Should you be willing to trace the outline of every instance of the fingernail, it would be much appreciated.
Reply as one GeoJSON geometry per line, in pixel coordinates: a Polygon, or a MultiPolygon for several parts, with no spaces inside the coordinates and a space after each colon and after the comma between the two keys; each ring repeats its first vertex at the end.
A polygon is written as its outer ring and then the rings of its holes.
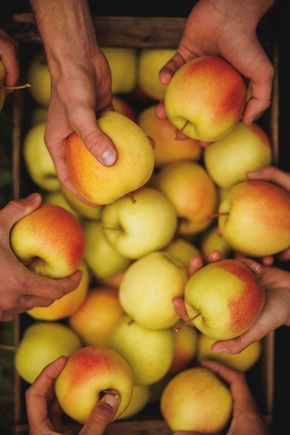
{"type": "Polygon", "coordinates": [[[110,166],[114,164],[116,162],[117,158],[116,154],[114,153],[110,150],[105,150],[101,156],[100,158],[100,162],[104,165],[106,166],[110,166]]]}
{"type": "Polygon", "coordinates": [[[105,402],[110,405],[110,406],[114,408],[117,404],[119,396],[115,393],[111,392],[110,393],[106,393],[104,397],[105,402]]]}
{"type": "Polygon", "coordinates": [[[228,353],[228,349],[224,348],[220,349],[212,349],[212,352],[215,353],[228,353]]]}

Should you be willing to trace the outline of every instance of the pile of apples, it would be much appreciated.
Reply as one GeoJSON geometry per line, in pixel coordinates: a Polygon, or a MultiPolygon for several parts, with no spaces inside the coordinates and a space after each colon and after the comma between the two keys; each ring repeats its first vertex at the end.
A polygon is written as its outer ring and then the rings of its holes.
{"type": "Polygon", "coordinates": [[[264,292],[250,271],[233,258],[235,249],[249,256],[272,255],[290,244],[290,197],[272,184],[246,181],[245,173],[271,164],[273,157],[270,139],[258,124],[246,127],[240,120],[247,96],[247,87],[238,73],[222,60],[213,56],[192,61],[181,68],[167,87],[159,84],[158,71],[176,50],[104,48],[112,73],[114,112],[109,112],[100,118],[99,125],[112,139],[118,149],[119,161],[111,168],[102,167],[86,150],[76,133],[68,140],[67,151],[71,177],[78,190],[86,199],[100,205],[97,209],[86,205],[61,186],[44,142],[45,121],[50,95],[50,79],[44,53],[40,53],[32,60],[27,77],[35,104],[30,127],[23,141],[23,155],[28,173],[44,197],[43,213],[34,212],[24,224],[20,221],[12,231],[11,243],[15,253],[22,262],[38,273],[55,277],[67,276],[79,267],[84,272],[77,290],[45,307],[38,307],[27,312],[34,322],[24,331],[16,353],[16,369],[25,382],[32,383],[44,366],[63,354],[69,356],[68,363],[56,382],[56,394],[65,413],[80,423],[85,422],[99,394],[110,388],[120,391],[122,399],[116,420],[135,416],[151,402],[159,402],[162,415],[172,430],[203,431],[204,415],[197,409],[206,409],[210,402],[213,417],[208,429],[214,433],[227,425],[231,414],[232,400],[229,392],[214,374],[198,366],[202,358],[214,358],[246,372],[260,359],[262,342],[255,342],[238,355],[212,354],[209,349],[215,340],[237,337],[253,324],[262,310],[265,298],[264,292]],[[197,255],[205,259],[214,248],[220,250],[225,260],[205,267],[191,277],[187,274],[191,258],[197,255]],[[186,309],[193,323],[185,328],[172,303],[173,297],[184,297],[186,309]],[[184,400],[202,416],[196,427],[189,421],[184,400]],[[155,115],[155,106],[163,98],[168,119],[160,120],[155,115]],[[209,402],[198,400],[205,381],[208,386],[209,402]],[[230,313],[226,303],[231,298],[237,309],[230,313]],[[287,217],[281,226],[276,226],[275,221],[279,215],[287,217]],[[201,142],[213,142],[206,148],[201,147],[201,142]],[[248,318],[244,316],[243,305],[247,305],[248,318]],[[194,379],[195,391],[188,390],[194,379]],[[156,142],[153,148],[148,136],[156,142]],[[178,413],[173,412],[179,402],[178,413]]]}

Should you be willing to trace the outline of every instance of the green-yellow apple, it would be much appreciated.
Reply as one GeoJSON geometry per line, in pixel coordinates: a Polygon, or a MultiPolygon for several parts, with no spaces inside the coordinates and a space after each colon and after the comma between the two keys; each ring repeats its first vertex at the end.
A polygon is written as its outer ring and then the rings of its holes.
{"type": "Polygon", "coordinates": [[[61,190],[56,191],[46,192],[43,197],[43,203],[51,204],[60,206],[76,216],[80,220],[80,216],[78,212],[69,204],[61,190]]]}
{"type": "Polygon", "coordinates": [[[44,307],[35,307],[26,312],[28,314],[35,319],[42,320],[53,321],[63,319],[73,315],[79,308],[85,302],[87,295],[89,289],[90,279],[88,268],[85,262],[82,262],[79,268],[82,272],[81,280],[79,284],[76,289],[69,293],[65,295],[60,299],[54,301],[51,305],[44,307]]]}
{"type": "Polygon", "coordinates": [[[164,250],[180,260],[184,263],[186,267],[188,267],[193,256],[199,256],[203,259],[203,256],[199,248],[196,246],[189,240],[184,239],[180,237],[173,239],[171,243],[164,250]]]}
{"type": "Polygon", "coordinates": [[[126,100],[122,97],[114,95],[112,97],[112,101],[113,107],[115,111],[122,114],[126,116],[130,119],[135,122],[137,121],[137,114],[135,110],[131,104],[126,100]]]}
{"type": "Polygon", "coordinates": [[[151,98],[158,101],[163,99],[165,94],[166,86],[161,83],[159,77],[159,73],[161,69],[173,56],[177,51],[174,49],[152,48],[144,48],[139,51],[138,74],[138,84],[143,92],[151,98]]]}
{"type": "Polygon", "coordinates": [[[144,409],[147,404],[148,404],[150,400],[150,396],[151,392],[150,385],[143,385],[133,384],[133,386],[132,397],[128,407],[127,408],[121,415],[117,420],[126,419],[134,416],[144,409]]]}
{"type": "Polygon", "coordinates": [[[103,347],[91,346],[86,346],[77,350],[70,355],[66,365],[57,378],[55,384],[55,391],[57,399],[63,411],[73,419],[82,424],[85,423],[94,407],[104,391],[111,390],[117,391],[121,397],[121,402],[115,415],[114,419],[118,418],[127,407],[131,400],[133,384],[132,377],[132,372],[129,366],[122,356],[112,350],[103,347]]]}
{"type": "Polygon", "coordinates": [[[177,234],[186,236],[199,233],[211,225],[212,219],[208,216],[216,210],[218,199],[216,185],[202,165],[196,162],[176,162],[165,166],[157,173],[154,179],[154,185],[164,193],[173,204],[179,219],[179,224],[177,234]]]}
{"type": "Polygon", "coordinates": [[[34,211],[17,222],[12,228],[10,235],[10,241],[12,249],[17,258],[32,271],[38,274],[54,278],[63,278],[69,276],[77,270],[83,260],[85,251],[85,235],[79,220],[71,213],[60,206],[49,204],[42,204],[39,208],[34,211]]]}
{"type": "Polygon", "coordinates": [[[236,125],[240,120],[246,103],[247,93],[247,87],[243,78],[229,63],[220,57],[216,56],[202,56],[191,60],[186,63],[175,73],[166,89],[164,100],[166,114],[170,120],[178,130],[187,136],[205,142],[212,142],[220,139],[226,136],[236,125]]]}
{"type": "Polygon", "coordinates": [[[151,329],[171,328],[181,317],[176,313],[172,301],[172,297],[183,296],[185,286],[188,280],[187,266],[178,259],[165,251],[155,251],[142,257],[131,264],[125,273],[119,289],[119,296],[120,302],[123,308],[136,322],[144,327],[151,329]]]}
{"type": "Polygon", "coordinates": [[[184,297],[185,307],[188,315],[197,329],[206,335],[217,340],[225,340],[237,337],[249,329],[255,322],[259,316],[264,305],[265,299],[265,292],[263,287],[259,283],[256,277],[251,270],[238,260],[234,259],[226,259],[211,263],[206,265],[191,276],[186,285],[184,293],[184,297]]]}
{"type": "Polygon", "coordinates": [[[107,47],[102,47],[102,51],[106,57],[110,67],[112,78],[112,94],[125,94],[129,93],[134,90],[137,82],[138,54],[137,50],[135,48],[107,47]]]}
{"type": "MultiPolygon", "coordinates": [[[[199,336],[196,328],[192,327],[188,327],[186,328],[182,328],[175,336],[175,351],[173,360],[168,372],[170,374],[175,374],[189,367],[194,361],[198,351],[198,344],[199,336]]],[[[176,326],[177,327],[182,323],[178,322],[176,326]]]]}
{"type": "Polygon", "coordinates": [[[118,322],[112,332],[108,339],[107,346],[121,355],[127,362],[131,368],[133,373],[133,384],[149,385],[155,383],[167,373],[173,359],[175,346],[174,348],[174,330],[170,328],[164,329],[149,329],[142,326],[136,322],[126,313],[118,322]]]}
{"type": "Polygon", "coordinates": [[[71,178],[77,190],[83,197],[89,201],[100,205],[109,204],[124,195],[131,193],[145,184],[151,176],[154,168],[154,155],[152,146],[148,137],[138,125],[124,115],[113,111],[107,111],[98,118],[98,123],[101,130],[111,138],[115,145],[118,153],[118,160],[113,166],[109,167],[102,165],[85,146],[83,142],[76,132],[70,135],[67,141],[66,150],[68,170],[71,178]]]}
{"type": "Polygon", "coordinates": [[[30,125],[33,126],[42,123],[46,123],[47,119],[48,109],[49,108],[38,105],[32,109],[31,114],[30,121],[30,125]]]}
{"type": "Polygon", "coordinates": [[[69,324],[82,340],[85,345],[93,345],[106,346],[108,338],[110,334],[119,320],[125,313],[120,303],[118,295],[118,290],[110,287],[92,287],[89,291],[85,300],[75,313],[69,318],[69,324]]]}
{"type": "Polygon", "coordinates": [[[216,340],[207,336],[201,333],[198,336],[197,354],[196,355],[198,361],[203,360],[213,360],[218,361],[233,368],[244,372],[249,370],[257,363],[260,358],[262,351],[262,341],[257,341],[253,342],[239,353],[235,354],[225,353],[215,353],[211,351],[211,346],[216,340]]]}
{"type": "Polygon", "coordinates": [[[230,133],[223,138],[213,143],[204,149],[204,163],[208,173],[217,185],[222,188],[226,189],[246,179],[246,172],[260,169],[271,164],[272,160],[272,148],[270,140],[268,136],[258,124],[254,124],[247,126],[240,121],[230,133]]]}
{"type": "Polygon", "coordinates": [[[151,252],[162,249],[170,243],[174,236],[177,228],[177,215],[174,206],[170,201],[160,190],[146,185],[135,191],[134,195],[135,200],[134,204],[128,196],[123,196],[112,203],[104,206],[102,214],[102,222],[105,235],[109,243],[125,257],[133,259],[137,259],[151,252]]]}
{"type": "Polygon", "coordinates": [[[36,102],[41,105],[46,107],[49,105],[51,94],[51,78],[48,66],[45,52],[42,50],[34,55],[28,67],[27,74],[27,81],[31,84],[30,91],[31,95],[36,102]]]}
{"type": "Polygon", "coordinates": [[[202,154],[202,149],[198,141],[194,139],[188,138],[184,140],[176,141],[176,128],[168,119],[160,120],[155,114],[155,109],[156,105],[151,105],[151,106],[144,108],[138,116],[138,124],[148,136],[154,140],[155,144],[154,150],[155,160],[155,167],[159,168],[170,163],[182,161],[200,161],[202,154]]]}
{"type": "Polygon", "coordinates": [[[266,181],[248,180],[237,184],[231,187],[222,201],[220,202],[218,223],[221,234],[224,239],[234,250],[242,253],[247,256],[259,257],[264,256],[273,255],[288,248],[290,244],[290,194],[285,190],[275,184],[266,181]]]}
{"type": "Polygon", "coordinates": [[[46,146],[44,139],[44,135],[46,127],[46,123],[40,123],[30,128],[24,137],[23,146],[23,157],[27,171],[34,183],[46,191],[58,191],[60,188],[60,182],[57,176],[54,164],[51,156],[46,146]]]}
{"type": "Polygon", "coordinates": [[[221,235],[217,224],[214,224],[201,233],[198,245],[204,259],[206,259],[213,250],[219,250],[223,258],[230,258],[234,252],[230,246],[224,239],[221,235]]]}
{"type": "Polygon", "coordinates": [[[96,221],[90,221],[88,220],[82,223],[84,229],[86,240],[85,260],[89,267],[93,275],[97,280],[111,276],[126,269],[130,265],[132,261],[119,252],[116,248],[109,243],[105,235],[102,222],[96,221]]]}
{"type": "Polygon", "coordinates": [[[80,217],[81,218],[83,218],[91,220],[99,220],[101,219],[102,207],[94,207],[87,204],[80,200],[71,192],[63,185],[61,185],[60,189],[68,203],[75,211],[80,217]]]}
{"type": "Polygon", "coordinates": [[[29,383],[33,383],[44,367],[62,355],[67,356],[82,346],[81,340],[75,332],[69,327],[59,322],[55,322],[37,321],[26,328],[16,351],[15,358],[15,368],[20,377],[29,383]]]}
{"type": "Polygon", "coordinates": [[[203,367],[193,367],[182,371],[175,375],[167,384],[164,389],[161,397],[160,406],[161,413],[163,417],[172,431],[190,431],[202,434],[219,434],[223,432],[230,420],[232,412],[233,402],[232,396],[229,389],[226,385],[215,373],[208,369],[203,367]]]}

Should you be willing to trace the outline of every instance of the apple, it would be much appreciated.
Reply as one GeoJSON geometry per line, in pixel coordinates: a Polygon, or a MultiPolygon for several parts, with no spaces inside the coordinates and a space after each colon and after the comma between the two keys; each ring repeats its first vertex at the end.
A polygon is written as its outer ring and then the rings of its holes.
{"type": "Polygon", "coordinates": [[[172,78],[166,89],[164,100],[165,110],[169,119],[181,133],[189,137],[205,142],[213,142],[221,139],[231,132],[232,130],[240,120],[246,103],[247,95],[247,87],[243,78],[229,63],[220,57],[216,56],[200,56],[189,61],[179,68],[172,78]]]}
{"type": "Polygon", "coordinates": [[[119,289],[121,283],[125,273],[127,269],[121,271],[107,277],[101,278],[99,277],[97,281],[100,286],[110,286],[108,287],[119,289]]]}
{"type": "Polygon", "coordinates": [[[27,72],[27,81],[31,84],[30,91],[31,95],[35,102],[43,106],[48,107],[50,101],[51,93],[51,78],[48,66],[45,52],[42,50],[35,54],[31,60],[27,72]]]}
{"type": "Polygon", "coordinates": [[[177,226],[177,215],[173,205],[167,197],[159,190],[155,188],[147,186],[143,186],[134,192],[135,201],[133,204],[129,196],[123,196],[112,203],[104,206],[102,214],[102,222],[105,235],[109,243],[124,256],[131,259],[137,259],[151,252],[162,249],[170,243],[175,234],[177,226]]]}
{"type": "Polygon", "coordinates": [[[119,252],[116,248],[109,243],[105,235],[102,222],[96,221],[83,221],[83,227],[86,239],[85,260],[89,267],[93,275],[97,280],[100,279],[109,277],[126,269],[130,265],[132,261],[119,252]]]}
{"type": "Polygon", "coordinates": [[[174,330],[169,328],[165,329],[148,329],[136,322],[126,313],[118,322],[108,338],[107,346],[122,356],[128,363],[132,370],[134,384],[149,385],[155,383],[167,373],[173,359],[175,346],[174,345],[174,330]]]}
{"type": "Polygon", "coordinates": [[[183,262],[186,267],[188,267],[192,258],[195,256],[199,256],[203,258],[202,254],[199,248],[196,246],[189,240],[184,239],[180,237],[176,237],[178,238],[173,239],[169,245],[165,248],[165,251],[169,253],[183,262]]]}
{"type": "Polygon", "coordinates": [[[215,373],[208,369],[203,367],[193,367],[182,371],[175,375],[167,384],[164,389],[161,397],[160,406],[161,414],[168,425],[173,432],[180,431],[186,431],[203,434],[215,434],[222,433],[230,421],[233,407],[233,400],[229,389],[226,385],[215,373]]]}
{"type": "Polygon", "coordinates": [[[23,156],[25,165],[28,173],[35,184],[46,191],[58,191],[60,188],[60,182],[57,176],[54,164],[51,156],[45,144],[44,137],[46,127],[46,123],[40,123],[30,128],[25,135],[23,142],[23,156]]]}
{"type": "Polygon", "coordinates": [[[63,185],[61,185],[60,189],[67,202],[80,217],[81,218],[92,220],[99,220],[101,219],[102,207],[97,207],[91,206],[78,199],[78,198],[63,185]]]}
{"type": "Polygon", "coordinates": [[[118,418],[130,403],[133,385],[131,369],[122,356],[112,350],[103,347],[91,346],[86,346],[77,350],[70,355],[66,365],[55,381],[55,391],[57,399],[63,411],[70,417],[81,424],[85,423],[96,403],[100,398],[103,391],[112,390],[117,391],[121,397],[121,402],[115,415],[114,419],[118,418]]]}
{"type": "Polygon", "coordinates": [[[197,352],[196,356],[198,361],[205,360],[213,360],[218,361],[235,369],[245,372],[251,369],[258,361],[262,353],[262,341],[257,341],[253,342],[239,353],[235,354],[223,353],[215,353],[211,351],[211,347],[215,340],[215,339],[209,337],[204,334],[200,333],[197,340],[197,352]]]}
{"type": "Polygon", "coordinates": [[[46,123],[47,119],[48,109],[48,107],[45,107],[38,105],[37,106],[33,108],[31,112],[30,125],[33,126],[34,126],[41,123],[46,123]]]}
{"type": "Polygon", "coordinates": [[[92,287],[89,291],[84,302],[69,318],[69,324],[72,328],[79,336],[85,345],[89,345],[106,346],[110,334],[119,320],[125,313],[120,303],[118,295],[118,290],[108,287],[92,287]]]}
{"type": "Polygon", "coordinates": [[[273,155],[271,143],[268,136],[258,124],[254,124],[247,126],[240,121],[230,133],[223,138],[213,143],[204,150],[204,163],[207,171],[215,183],[221,188],[226,189],[246,179],[246,172],[260,169],[271,164],[273,155]]]}
{"type": "Polygon", "coordinates": [[[217,189],[214,183],[203,166],[196,162],[176,162],[165,166],[157,173],[154,179],[154,186],[164,193],[174,206],[179,219],[179,225],[176,234],[186,236],[196,234],[206,229],[213,222],[209,216],[216,210],[218,200],[217,189]]]}
{"type": "Polygon", "coordinates": [[[53,278],[63,278],[71,275],[78,269],[84,257],[85,249],[85,235],[81,225],[77,218],[71,213],[60,206],[49,204],[42,204],[39,208],[24,217],[13,226],[10,235],[10,242],[13,252],[20,261],[33,272],[53,278]]]}
{"type": "Polygon", "coordinates": [[[135,110],[128,101],[126,101],[123,97],[114,95],[112,97],[112,101],[113,107],[115,111],[122,114],[126,116],[130,119],[135,122],[137,121],[137,115],[135,110]]]}
{"type": "Polygon", "coordinates": [[[254,180],[248,180],[237,184],[231,187],[219,206],[218,221],[219,228],[222,236],[229,245],[235,250],[247,256],[251,256],[256,257],[273,255],[288,248],[290,244],[290,194],[285,190],[271,182],[254,180]]]}
{"type": "Polygon", "coordinates": [[[105,111],[98,119],[99,128],[113,140],[118,152],[118,160],[113,166],[107,167],[101,164],[91,153],[85,146],[78,134],[74,133],[68,137],[66,148],[67,161],[69,174],[76,188],[81,195],[90,202],[102,205],[111,203],[123,195],[129,194],[145,184],[149,179],[152,174],[154,167],[154,155],[152,146],[150,140],[139,126],[127,117],[119,113],[112,111],[105,111]]]}
{"type": "MultiPolygon", "coordinates": [[[[174,357],[168,372],[171,375],[175,374],[189,367],[194,361],[198,351],[199,335],[196,328],[192,327],[191,328],[182,328],[175,336],[175,348],[174,357]]],[[[178,322],[176,326],[178,328],[181,323],[182,322],[178,322]]]]}
{"type": "Polygon", "coordinates": [[[199,141],[190,138],[180,141],[176,141],[176,127],[167,119],[160,120],[155,114],[156,103],[143,109],[139,114],[137,122],[146,134],[154,140],[155,144],[154,150],[155,162],[155,167],[159,168],[173,162],[186,161],[200,161],[202,154],[202,150],[199,141]]]}
{"type": "Polygon", "coordinates": [[[56,191],[46,192],[43,196],[43,203],[51,204],[56,205],[62,207],[74,215],[80,220],[80,216],[78,212],[73,208],[71,206],[66,199],[64,195],[61,190],[56,191]]]}
{"type": "Polygon", "coordinates": [[[126,312],[141,326],[151,329],[165,329],[174,326],[181,317],[176,313],[172,301],[172,297],[183,296],[188,277],[187,267],[178,259],[167,252],[163,251],[154,251],[142,257],[131,264],[125,273],[119,289],[119,297],[121,305],[126,312]]]}
{"type": "Polygon", "coordinates": [[[161,83],[159,79],[159,72],[164,65],[173,57],[176,52],[176,49],[150,48],[144,48],[139,51],[138,73],[137,80],[139,86],[143,92],[151,98],[158,101],[163,99],[165,94],[166,86],[161,83]]]}
{"type": "Polygon", "coordinates": [[[134,90],[137,82],[137,77],[138,53],[135,48],[107,47],[100,48],[106,57],[110,67],[112,78],[112,94],[127,94],[134,90]]]}
{"type": "Polygon", "coordinates": [[[212,251],[216,250],[220,251],[223,258],[229,258],[233,255],[233,251],[229,244],[225,240],[221,235],[218,226],[219,225],[215,223],[200,234],[200,238],[198,244],[200,250],[204,259],[206,259],[212,251]]]}
{"type": "Polygon", "coordinates": [[[211,263],[206,265],[192,275],[187,282],[184,293],[184,297],[185,307],[188,315],[197,329],[206,335],[217,340],[228,340],[239,336],[249,329],[255,322],[259,316],[264,305],[265,299],[265,292],[263,287],[259,283],[256,277],[249,268],[239,261],[235,259],[226,259],[211,263]]]}
{"type": "Polygon", "coordinates": [[[122,420],[130,418],[134,416],[143,410],[150,400],[151,390],[149,385],[143,385],[133,384],[132,397],[130,402],[128,406],[124,412],[119,416],[117,420],[122,420]]]}
{"type": "Polygon", "coordinates": [[[15,368],[20,377],[28,383],[32,384],[44,367],[62,355],[67,356],[82,346],[81,340],[75,332],[69,327],[59,322],[55,322],[37,321],[26,328],[17,348],[15,356],[15,368]]]}
{"type": "Polygon", "coordinates": [[[41,320],[54,321],[63,319],[72,316],[86,300],[90,282],[90,278],[88,268],[84,261],[82,262],[79,268],[82,272],[82,277],[80,282],[77,288],[71,292],[65,295],[60,299],[54,301],[51,305],[44,307],[35,307],[26,312],[29,315],[35,319],[41,320]]]}

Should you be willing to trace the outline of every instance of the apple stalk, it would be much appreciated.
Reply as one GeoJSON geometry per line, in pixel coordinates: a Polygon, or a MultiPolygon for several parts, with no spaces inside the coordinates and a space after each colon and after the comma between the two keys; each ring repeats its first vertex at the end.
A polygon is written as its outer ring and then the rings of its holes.
{"type": "Polygon", "coordinates": [[[198,317],[200,316],[200,312],[197,312],[196,315],[191,318],[190,318],[182,324],[177,326],[177,327],[174,328],[175,332],[179,332],[182,329],[187,325],[198,317]]]}
{"type": "Polygon", "coordinates": [[[179,140],[181,135],[182,135],[184,130],[189,123],[188,119],[184,124],[182,128],[181,129],[177,131],[177,134],[175,139],[178,141],[179,140]]]}

